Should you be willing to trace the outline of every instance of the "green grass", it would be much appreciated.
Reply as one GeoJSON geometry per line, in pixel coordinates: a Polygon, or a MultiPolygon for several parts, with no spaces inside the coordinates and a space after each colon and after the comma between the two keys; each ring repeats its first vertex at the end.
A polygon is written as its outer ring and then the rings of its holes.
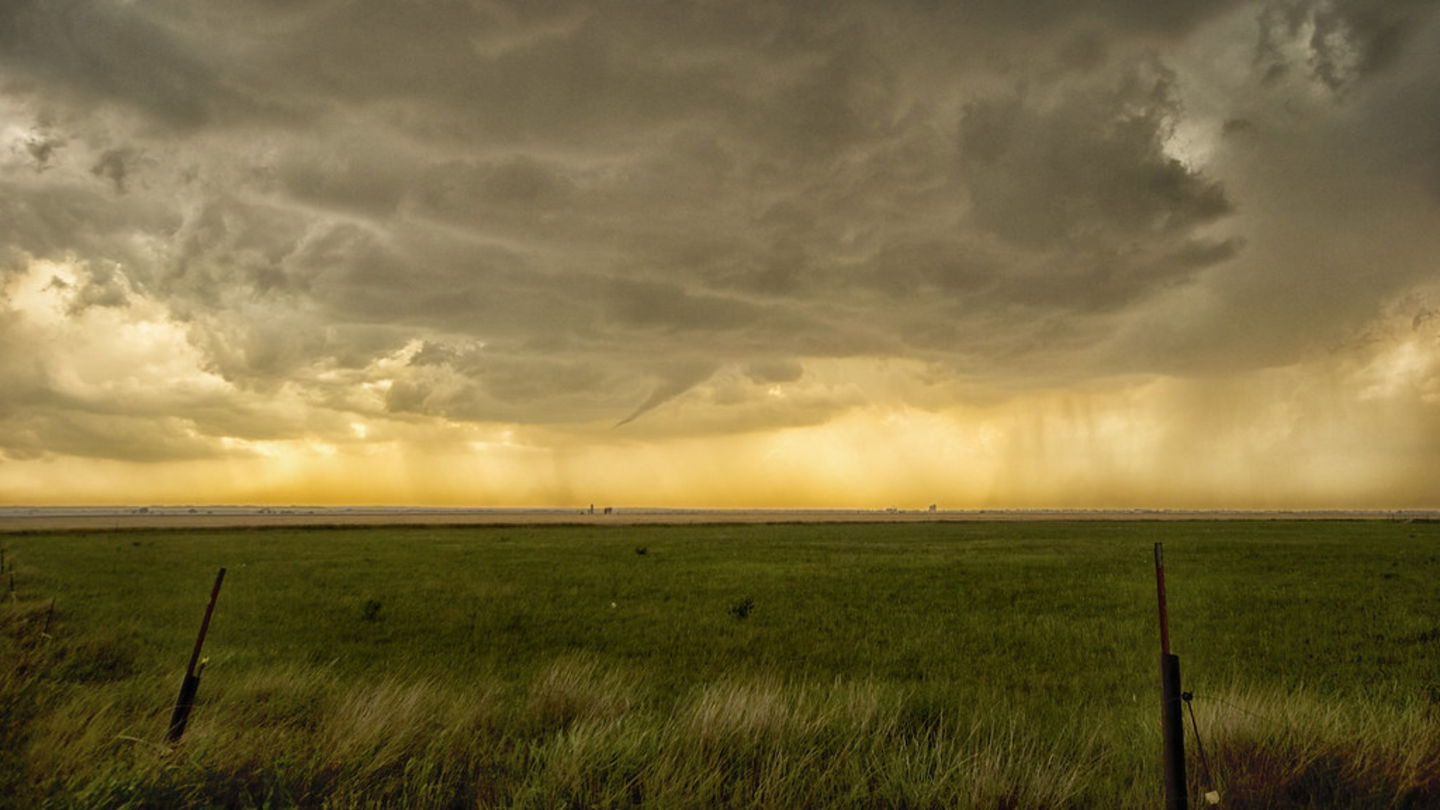
{"type": "MultiPolygon", "coordinates": [[[[0,536],[17,569],[17,592],[0,611],[0,805],[127,807],[171,806],[718,807],[1155,807],[1159,797],[1157,647],[1151,543],[1165,542],[1172,635],[1207,743],[1224,807],[1440,807],[1440,525],[1419,523],[1254,521],[448,528],[79,533],[0,536]],[[209,659],[190,731],[174,751],[158,743],[217,567],[229,568],[205,651],[209,659]],[[38,628],[50,597],[58,603],[50,640],[38,628]]],[[[1191,781],[1205,782],[1191,742],[1191,781]]]]}

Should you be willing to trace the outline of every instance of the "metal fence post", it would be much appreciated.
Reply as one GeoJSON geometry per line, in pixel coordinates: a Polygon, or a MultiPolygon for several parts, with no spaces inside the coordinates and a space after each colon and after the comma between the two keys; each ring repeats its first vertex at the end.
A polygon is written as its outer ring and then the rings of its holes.
{"type": "Polygon", "coordinates": [[[1167,810],[1188,810],[1188,793],[1186,781],[1180,670],[1179,657],[1171,654],[1163,561],[1163,545],[1157,542],[1154,546],[1155,567],[1161,644],[1160,660],[1164,787],[1165,791],[1165,806],[1167,810]]]}
{"type": "Polygon", "coordinates": [[[226,570],[223,566],[218,571],[207,606],[205,610],[197,637],[170,721],[166,738],[171,742],[178,742],[184,732],[195,700],[200,678],[200,673],[197,668],[199,664],[201,651],[226,570]]]}

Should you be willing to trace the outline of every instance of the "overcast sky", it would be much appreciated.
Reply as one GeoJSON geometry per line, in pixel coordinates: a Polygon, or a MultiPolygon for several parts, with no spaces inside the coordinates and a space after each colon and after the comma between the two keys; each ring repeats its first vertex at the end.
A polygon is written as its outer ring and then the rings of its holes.
{"type": "Polygon", "coordinates": [[[1433,0],[826,2],[463,2],[448,0],[4,0],[0,23],[0,502],[23,503],[232,501],[512,505],[875,506],[1440,507],[1440,3],[1433,0]]]}

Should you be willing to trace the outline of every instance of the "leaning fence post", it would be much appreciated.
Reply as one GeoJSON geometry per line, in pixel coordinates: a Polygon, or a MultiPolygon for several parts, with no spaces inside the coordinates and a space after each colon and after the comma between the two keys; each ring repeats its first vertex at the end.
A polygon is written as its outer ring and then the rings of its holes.
{"type": "Polygon", "coordinates": [[[1165,807],[1169,810],[1188,810],[1188,800],[1185,765],[1180,668],[1179,657],[1170,653],[1170,646],[1163,562],[1163,544],[1156,542],[1154,546],[1155,570],[1158,604],[1161,647],[1160,661],[1164,784],[1165,790],[1165,807]]]}
{"type": "Polygon", "coordinates": [[[197,668],[203,644],[226,570],[223,566],[218,571],[210,597],[202,619],[199,631],[170,721],[167,737],[170,742],[177,742],[184,733],[199,685],[200,673],[197,668]]]}

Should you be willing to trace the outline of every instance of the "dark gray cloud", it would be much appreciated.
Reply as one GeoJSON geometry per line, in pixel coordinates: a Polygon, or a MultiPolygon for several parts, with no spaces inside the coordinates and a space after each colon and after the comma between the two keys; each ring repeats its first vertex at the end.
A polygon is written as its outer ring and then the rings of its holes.
{"type": "Polygon", "coordinates": [[[0,6],[0,266],[13,289],[7,379],[0,445],[13,453],[68,452],[89,441],[118,458],[229,452],[218,439],[342,432],[364,417],[568,425],[642,436],[655,413],[693,396],[709,431],[807,423],[855,404],[855,396],[772,397],[768,387],[806,383],[808,362],[894,359],[944,370],[959,391],[1053,385],[1123,373],[1210,374],[1294,361],[1353,332],[1425,277],[1440,147],[1434,136],[1436,15],[1430,2],[1274,2],[686,3],[314,2],[17,2],[0,6]],[[58,377],[25,373],[24,352],[57,369],[44,343],[65,329],[25,313],[53,298],[78,330],[141,322],[129,341],[160,329],[202,377],[233,395],[177,404],[183,430],[136,405],[113,405],[133,442],[100,442],[93,410],[104,386],[77,387],[42,420],[19,397],[59,391],[58,377]],[[63,286],[35,293],[30,277],[40,260],[73,268],[63,286]],[[186,441],[147,441],[134,431],[147,420],[186,441]],[[270,433],[254,425],[271,401],[285,403],[270,433]]]}
{"type": "Polygon", "coordinates": [[[1274,79],[1295,68],[1306,70],[1332,90],[1339,91],[1367,76],[1387,70],[1401,61],[1405,50],[1438,9],[1433,0],[1271,0],[1261,17],[1261,34],[1257,46],[1257,60],[1265,67],[1267,79],[1274,79]],[[1303,64],[1297,64],[1295,49],[1286,47],[1286,40],[1304,40],[1303,64]]]}
{"type": "Polygon", "coordinates": [[[223,82],[202,41],[187,41],[162,20],[150,19],[145,8],[127,4],[78,0],[13,0],[0,9],[0,62],[9,70],[8,86],[43,96],[68,98],[81,105],[114,102],[133,109],[160,126],[186,128],[204,125],[213,118],[214,110],[240,101],[234,92],[223,82]]]}
{"type": "Polygon", "coordinates": [[[59,149],[64,146],[64,141],[50,136],[42,131],[24,141],[23,148],[34,161],[36,172],[42,172],[48,168],[51,160],[59,149]]]}
{"type": "Polygon", "coordinates": [[[1126,78],[1115,92],[1071,94],[1052,109],[1036,111],[1021,96],[986,100],[967,105],[960,130],[961,172],[974,204],[973,215],[980,226],[1024,248],[1050,249],[1079,241],[1120,242],[1187,232],[1230,212],[1231,206],[1220,186],[1165,153],[1164,144],[1178,110],[1173,89],[1174,75],[1164,70],[1144,70],[1126,78]]]}
{"type": "Polygon", "coordinates": [[[91,173],[97,177],[105,180],[112,184],[116,193],[123,194],[126,190],[126,182],[130,172],[130,165],[135,159],[134,151],[126,148],[105,150],[91,169],[91,173]]]}

